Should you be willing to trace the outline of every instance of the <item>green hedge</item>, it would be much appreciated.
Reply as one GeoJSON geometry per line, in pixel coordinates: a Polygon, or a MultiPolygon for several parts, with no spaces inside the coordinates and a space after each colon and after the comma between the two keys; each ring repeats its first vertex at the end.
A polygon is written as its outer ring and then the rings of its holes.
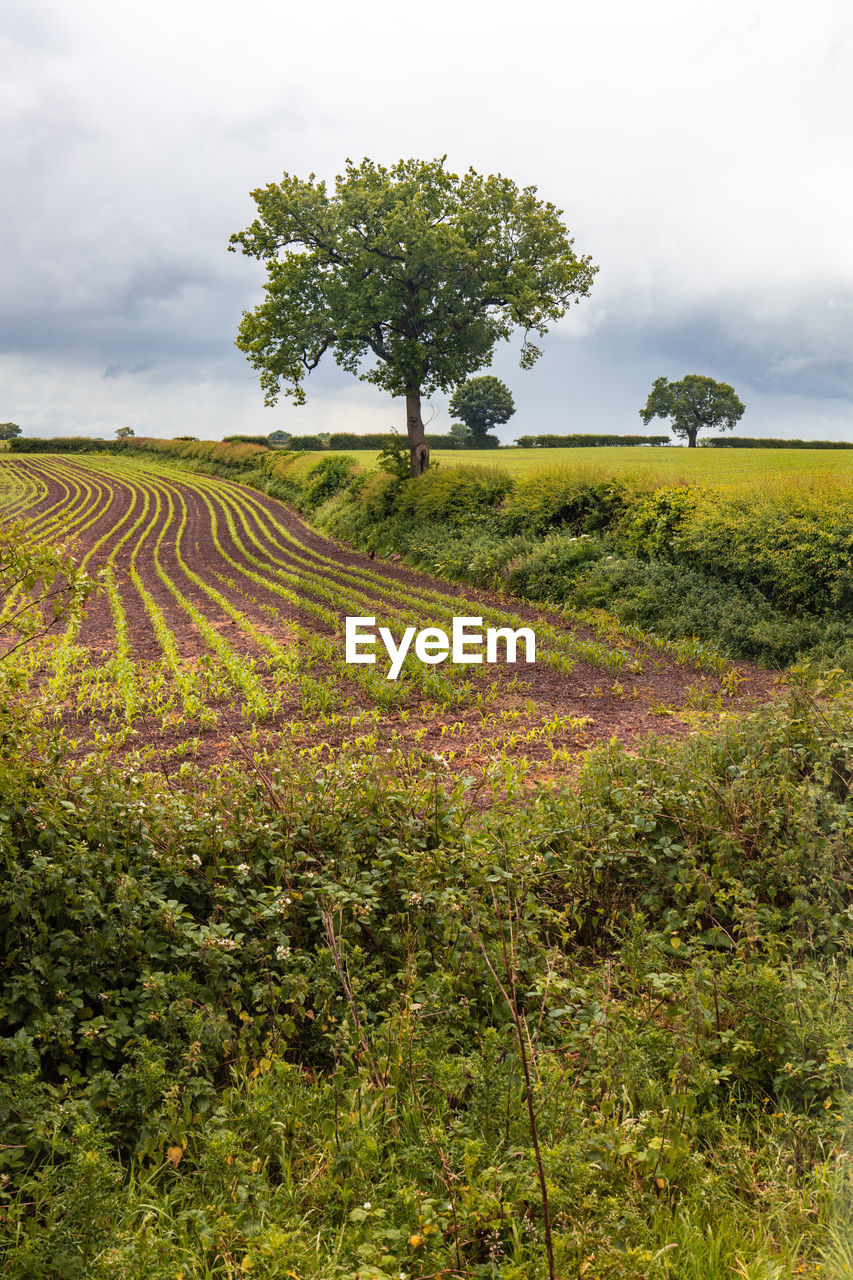
{"type": "Polygon", "coordinates": [[[520,448],[612,447],[663,446],[671,444],[671,437],[662,435],[627,435],[574,433],[565,435],[550,434],[526,435],[518,438],[514,443],[520,448]]]}

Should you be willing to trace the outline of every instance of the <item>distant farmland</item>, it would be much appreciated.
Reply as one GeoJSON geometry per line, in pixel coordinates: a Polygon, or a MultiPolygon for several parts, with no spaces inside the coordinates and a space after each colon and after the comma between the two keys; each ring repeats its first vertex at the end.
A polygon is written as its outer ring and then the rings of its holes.
{"type": "MultiPolygon", "coordinates": [[[[736,482],[740,480],[786,478],[810,485],[836,481],[848,485],[853,481],[853,450],[749,449],[745,450],[689,449],[671,446],[666,447],[562,448],[510,448],[475,450],[433,450],[430,458],[442,466],[498,466],[513,475],[524,475],[533,471],[556,470],[582,471],[597,476],[609,475],[651,477],[663,484],[695,481],[707,484],[736,482]]],[[[375,466],[379,453],[354,451],[348,454],[363,468],[375,466]]],[[[311,453],[305,456],[311,463],[328,454],[311,453]]]]}

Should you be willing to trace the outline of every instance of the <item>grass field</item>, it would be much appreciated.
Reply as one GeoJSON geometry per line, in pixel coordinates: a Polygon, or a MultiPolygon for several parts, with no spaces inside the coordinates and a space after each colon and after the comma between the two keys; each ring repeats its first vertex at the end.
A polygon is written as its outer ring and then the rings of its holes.
{"type": "MultiPolygon", "coordinates": [[[[809,487],[827,482],[848,485],[853,481],[853,450],[744,449],[740,450],[620,447],[616,448],[571,448],[537,449],[503,448],[496,450],[434,450],[430,458],[444,467],[463,466],[500,467],[515,477],[551,470],[579,472],[592,477],[613,476],[650,478],[660,484],[695,482],[706,484],[727,484],[732,482],[784,478],[809,487]]],[[[379,454],[366,451],[353,451],[348,454],[363,468],[374,468],[379,454]]],[[[305,469],[327,454],[311,453],[306,456],[305,469]]]]}

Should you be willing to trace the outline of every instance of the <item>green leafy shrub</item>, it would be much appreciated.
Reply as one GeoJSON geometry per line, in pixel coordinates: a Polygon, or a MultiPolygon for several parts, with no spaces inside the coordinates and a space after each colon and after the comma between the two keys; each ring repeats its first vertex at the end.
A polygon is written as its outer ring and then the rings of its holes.
{"type": "Polygon", "coordinates": [[[541,535],[566,526],[575,534],[603,530],[618,521],[629,504],[633,485],[616,479],[590,480],[574,472],[553,470],[534,474],[518,480],[504,501],[502,513],[505,530],[509,533],[527,532],[541,535]]]}
{"type": "Polygon", "coordinates": [[[757,590],[749,591],[716,579],[686,565],[636,559],[607,557],[587,566],[575,582],[571,598],[577,606],[607,609],[621,620],[668,637],[694,636],[718,644],[726,652],[772,664],[790,664],[800,655],[821,644],[828,624],[817,618],[794,618],[779,611],[757,590]]]}
{"type": "Polygon", "coordinates": [[[513,593],[535,600],[545,599],[558,603],[564,603],[573,599],[576,579],[589,565],[596,562],[605,554],[602,542],[588,535],[572,536],[561,533],[555,533],[539,541],[525,554],[512,556],[505,561],[505,582],[513,593]]]}
{"type": "Polygon", "coordinates": [[[344,455],[324,458],[311,467],[307,474],[303,497],[306,508],[310,511],[320,506],[346,486],[355,468],[355,462],[350,458],[344,455]]]}
{"type": "Polygon", "coordinates": [[[594,750],[570,792],[545,789],[477,816],[463,784],[450,789],[417,758],[394,776],[371,762],[255,778],[234,773],[204,795],[163,794],[153,783],[86,770],[65,780],[50,755],[41,768],[8,750],[0,763],[0,966],[2,970],[0,1120],[3,1130],[0,1230],[6,1275],[52,1280],[136,1275],[156,1280],[217,1269],[226,1249],[244,1274],[337,1276],[453,1273],[527,1277],[543,1270],[543,1211],[519,1045],[526,1045],[559,1272],[595,1256],[616,1276],[667,1280],[666,1258],[680,1250],[712,1277],[778,1266],[790,1274],[817,1252],[828,1228],[844,1098],[853,1083],[850,941],[853,744],[849,696],[817,706],[797,696],[705,739],[594,750]],[[498,976],[513,985],[528,1033],[519,1040],[498,976]]]}
{"type": "Polygon", "coordinates": [[[401,491],[396,506],[397,515],[401,520],[414,522],[443,521],[468,522],[496,512],[499,505],[512,489],[512,479],[500,470],[483,467],[459,467],[445,470],[432,470],[413,483],[406,484],[401,491]]]}
{"type": "Polygon", "coordinates": [[[828,609],[849,611],[853,605],[853,504],[836,496],[783,494],[761,497],[748,495],[710,495],[695,506],[681,531],[678,554],[706,570],[739,582],[754,585],[778,606],[794,611],[815,612],[828,609]]]}
{"type": "Polygon", "coordinates": [[[680,545],[677,540],[687,517],[694,509],[699,499],[699,491],[695,486],[659,487],[652,496],[642,501],[637,509],[629,513],[620,531],[619,545],[630,553],[641,558],[670,560],[678,557],[680,545]]]}

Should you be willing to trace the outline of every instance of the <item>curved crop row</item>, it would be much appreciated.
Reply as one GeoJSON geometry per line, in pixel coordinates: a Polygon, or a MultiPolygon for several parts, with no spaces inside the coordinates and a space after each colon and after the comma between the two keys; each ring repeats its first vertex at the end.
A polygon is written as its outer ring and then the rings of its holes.
{"type": "MultiPolygon", "coordinates": [[[[34,658],[46,704],[62,717],[102,724],[124,734],[172,736],[167,750],[179,751],[190,726],[235,735],[249,726],[255,747],[261,725],[303,754],[320,753],[343,741],[364,752],[378,749],[381,735],[440,752],[448,760],[479,755],[506,767],[514,752],[556,760],[596,717],[600,700],[617,698],[648,666],[672,660],[672,649],[595,614],[580,620],[555,609],[517,611],[501,597],[483,595],[472,601],[455,589],[362,559],[316,536],[274,499],[228,481],[122,458],[59,458],[46,455],[18,467],[7,489],[18,494],[18,508],[32,516],[29,536],[72,543],[83,566],[102,580],[85,622],[72,624],[50,651],[34,658]],[[347,615],[371,615],[398,637],[406,627],[451,629],[454,616],[481,616],[484,627],[535,627],[537,666],[425,665],[409,655],[397,681],[390,681],[381,648],[375,666],[345,664],[342,626],[347,615]]],[[[0,484],[8,480],[10,463],[0,461],[0,484]]]]}

